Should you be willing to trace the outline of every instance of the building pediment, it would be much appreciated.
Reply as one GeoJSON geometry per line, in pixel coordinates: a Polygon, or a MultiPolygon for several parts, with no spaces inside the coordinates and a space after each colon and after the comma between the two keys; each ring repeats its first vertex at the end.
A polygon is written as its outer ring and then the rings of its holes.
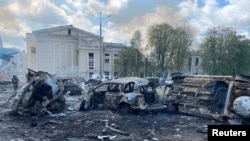
{"type": "Polygon", "coordinates": [[[57,35],[61,36],[66,35],[78,36],[84,38],[100,38],[100,36],[94,34],[84,30],[78,28],[73,26],[74,25],[69,25],[65,26],[60,26],[52,28],[50,28],[39,30],[33,31],[33,34],[38,35],[57,35]]]}

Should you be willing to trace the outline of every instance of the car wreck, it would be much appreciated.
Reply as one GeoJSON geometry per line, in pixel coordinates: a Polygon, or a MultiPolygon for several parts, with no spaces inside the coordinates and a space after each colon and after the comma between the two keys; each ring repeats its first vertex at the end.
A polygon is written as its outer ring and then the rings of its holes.
{"type": "Polygon", "coordinates": [[[179,74],[173,76],[167,83],[165,88],[165,92],[166,96],[171,98],[175,103],[178,107],[179,112],[199,116],[203,116],[220,120],[231,119],[240,119],[244,122],[247,122],[250,118],[250,77],[245,75],[227,76],[200,75],[183,75],[179,74]]]}
{"type": "Polygon", "coordinates": [[[37,72],[30,69],[28,69],[28,73],[26,75],[27,82],[23,85],[17,93],[8,98],[7,102],[9,102],[12,112],[15,113],[22,115],[29,115],[34,116],[44,114],[48,114],[53,115],[51,114],[59,112],[65,109],[65,99],[64,95],[66,94],[66,91],[64,91],[64,88],[62,83],[56,79],[53,78],[50,74],[46,72],[40,71],[37,72]]]}
{"type": "Polygon", "coordinates": [[[64,87],[64,91],[67,92],[69,92],[69,95],[82,95],[82,92],[83,90],[79,84],[76,83],[78,82],[74,82],[73,78],[67,77],[63,78],[56,78],[60,81],[61,81],[64,87]]]}
{"type": "Polygon", "coordinates": [[[104,82],[96,86],[92,87],[87,91],[89,92],[84,93],[83,97],[79,110],[82,111],[90,109],[101,108],[107,108],[120,111],[122,113],[130,113],[138,111],[149,112],[155,111],[162,110],[166,108],[166,105],[162,104],[162,103],[153,83],[147,80],[147,79],[135,77],[126,77],[124,78],[114,79],[110,81],[104,82]]]}

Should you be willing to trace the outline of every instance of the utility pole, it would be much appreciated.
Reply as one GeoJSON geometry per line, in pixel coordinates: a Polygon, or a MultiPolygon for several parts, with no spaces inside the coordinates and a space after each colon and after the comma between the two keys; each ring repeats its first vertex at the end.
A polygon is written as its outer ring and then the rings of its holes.
{"type": "Polygon", "coordinates": [[[102,38],[102,20],[105,18],[111,17],[111,15],[109,15],[106,17],[102,18],[102,13],[101,11],[99,16],[100,24],[100,78],[102,79],[103,68],[102,63],[103,65],[103,60],[102,57],[103,59],[102,55],[103,57],[103,53],[102,38]]]}
{"type": "Polygon", "coordinates": [[[100,12],[100,18],[99,16],[100,20],[100,80],[102,76],[102,12],[100,12]]]}
{"type": "Polygon", "coordinates": [[[148,75],[147,76],[148,64],[148,55],[146,55],[146,60],[145,64],[146,62],[145,69],[145,79],[148,75]]]}

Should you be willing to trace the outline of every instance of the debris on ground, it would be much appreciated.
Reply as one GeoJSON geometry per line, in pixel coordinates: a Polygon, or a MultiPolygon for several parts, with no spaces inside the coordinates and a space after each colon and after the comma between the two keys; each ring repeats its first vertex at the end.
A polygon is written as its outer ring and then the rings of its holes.
{"type": "MultiPolygon", "coordinates": [[[[1,91],[0,96],[0,140],[30,140],[34,141],[47,140],[75,141],[80,140],[96,141],[97,140],[103,141],[108,140],[123,141],[127,140],[132,141],[142,140],[147,141],[174,140],[181,140],[188,141],[193,140],[202,141],[207,140],[208,125],[239,124],[246,124],[249,117],[249,86],[250,80],[244,76],[238,77],[215,77],[208,76],[174,77],[171,83],[166,82],[167,88],[158,88],[158,92],[162,92],[160,103],[168,107],[172,105],[176,106],[173,111],[167,111],[140,113],[128,113],[124,114],[111,108],[94,108],[83,112],[78,110],[82,105],[84,95],[69,95],[69,91],[65,91],[64,84],[52,75],[43,71],[34,71],[29,68],[26,76],[27,80],[14,94],[11,84],[4,84],[5,91],[1,91]]],[[[108,94],[121,94],[121,91],[115,92],[109,91],[108,94]]],[[[98,92],[93,90],[99,85],[94,86],[96,87],[91,87],[89,92],[98,92]]],[[[116,87],[110,87],[115,85],[107,85],[110,90],[115,90],[116,87]]],[[[132,100],[134,95],[130,95],[124,98],[132,100]]],[[[147,92],[157,91],[149,87],[144,87],[149,89],[147,92]]],[[[154,104],[148,96],[147,102],[154,104]]],[[[136,86],[132,83],[129,83],[128,87],[136,86]]],[[[102,105],[98,102],[98,106],[102,105]]],[[[111,84],[107,81],[106,84],[111,84]]]]}

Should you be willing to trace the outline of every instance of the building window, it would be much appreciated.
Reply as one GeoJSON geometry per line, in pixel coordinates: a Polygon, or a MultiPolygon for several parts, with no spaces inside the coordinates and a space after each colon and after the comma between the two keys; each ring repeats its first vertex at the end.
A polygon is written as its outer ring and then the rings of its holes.
{"type": "Polygon", "coordinates": [[[105,63],[109,64],[109,59],[107,58],[105,58],[105,63]]]}
{"type": "Polygon", "coordinates": [[[110,80],[109,79],[109,74],[111,73],[107,72],[104,72],[105,78],[106,79],[110,80]]]}
{"type": "Polygon", "coordinates": [[[93,78],[92,77],[94,73],[93,72],[89,72],[89,78],[93,78]]]}
{"type": "Polygon", "coordinates": [[[71,35],[71,29],[68,29],[68,35],[71,35]]]}
{"type": "Polygon", "coordinates": [[[188,58],[188,71],[191,72],[191,70],[192,58],[188,58]]]}
{"type": "Polygon", "coordinates": [[[198,66],[199,64],[199,58],[195,58],[195,66],[198,66]]]}
{"type": "Polygon", "coordinates": [[[117,79],[118,75],[118,72],[114,72],[114,75],[117,79]]]}
{"type": "Polygon", "coordinates": [[[94,53],[89,53],[88,55],[89,69],[89,70],[93,70],[94,68],[94,53]]]}
{"type": "Polygon", "coordinates": [[[34,54],[36,54],[36,47],[31,47],[31,52],[34,54]]]}
{"type": "Polygon", "coordinates": [[[105,63],[109,64],[110,60],[109,56],[111,56],[109,54],[105,54],[105,63]]]}
{"type": "Polygon", "coordinates": [[[109,72],[104,72],[105,77],[106,76],[109,76],[109,72]]]}

